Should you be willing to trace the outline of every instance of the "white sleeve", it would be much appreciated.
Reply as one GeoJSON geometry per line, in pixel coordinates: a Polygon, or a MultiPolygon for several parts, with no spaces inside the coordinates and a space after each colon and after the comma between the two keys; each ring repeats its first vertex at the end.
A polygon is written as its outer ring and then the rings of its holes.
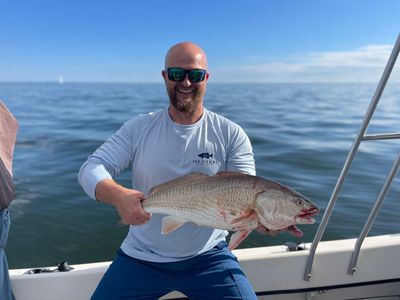
{"type": "Polygon", "coordinates": [[[230,143],[227,154],[227,158],[226,167],[228,171],[236,171],[252,175],[256,175],[254,156],[251,143],[248,137],[242,128],[238,126],[232,134],[230,143]]]}
{"type": "Polygon", "coordinates": [[[95,192],[96,186],[101,180],[113,178],[129,165],[129,164],[132,159],[133,155],[131,135],[128,131],[127,124],[125,124],[90,156],[80,169],[78,176],[78,180],[83,189],[91,198],[95,199],[95,192]]]}

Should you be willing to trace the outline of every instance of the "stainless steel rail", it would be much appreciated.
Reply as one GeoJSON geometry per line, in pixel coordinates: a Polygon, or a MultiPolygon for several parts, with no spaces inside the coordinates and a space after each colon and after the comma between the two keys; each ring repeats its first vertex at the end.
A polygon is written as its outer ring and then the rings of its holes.
{"type": "Polygon", "coordinates": [[[397,58],[400,51],[400,34],[399,34],[379,83],[373,96],[371,102],[365,115],[359,131],[354,141],[337,182],[330,199],[316,234],[310,248],[309,254],[306,265],[304,276],[304,280],[309,281],[311,277],[311,272],[316,250],[328,223],[341,190],[345,179],[349,171],[352,162],[362,140],[382,139],[382,137],[394,136],[391,134],[387,134],[371,136],[365,135],[366,130],[382,94],[397,58]]]}
{"type": "Polygon", "coordinates": [[[376,201],[374,206],[356,242],[355,246],[350,263],[348,271],[349,275],[353,275],[356,270],[356,266],[361,246],[364,240],[372,226],[373,223],[382,205],[382,204],[388,193],[392,182],[396,175],[399,169],[400,165],[400,153],[394,163],[392,168],[376,201]]]}
{"type": "Polygon", "coordinates": [[[394,139],[400,139],[400,133],[390,133],[388,134],[383,134],[369,135],[365,135],[362,140],[366,141],[369,140],[377,140],[394,139]]]}

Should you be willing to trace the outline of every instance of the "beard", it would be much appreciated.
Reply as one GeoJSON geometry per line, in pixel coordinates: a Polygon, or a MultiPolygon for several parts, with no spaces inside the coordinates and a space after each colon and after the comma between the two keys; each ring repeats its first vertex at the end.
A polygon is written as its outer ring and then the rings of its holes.
{"type": "Polygon", "coordinates": [[[176,88],[172,88],[174,89],[168,89],[168,94],[170,99],[170,103],[172,104],[174,108],[181,112],[188,114],[191,114],[195,112],[203,97],[202,92],[197,89],[194,90],[194,94],[193,97],[194,98],[189,101],[182,101],[178,99],[177,93],[179,93],[176,88]]]}

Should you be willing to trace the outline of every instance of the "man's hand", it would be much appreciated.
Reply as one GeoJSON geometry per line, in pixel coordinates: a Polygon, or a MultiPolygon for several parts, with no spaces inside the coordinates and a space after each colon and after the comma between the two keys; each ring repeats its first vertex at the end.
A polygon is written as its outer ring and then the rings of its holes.
{"type": "Polygon", "coordinates": [[[283,229],[277,230],[270,230],[260,223],[259,224],[259,225],[257,229],[256,229],[259,233],[263,234],[267,234],[271,236],[276,236],[278,233],[283,232],[287,232],[291,234],[296,237],[301,238],[303,235],[303,233],[297,226],[293,225],[283,229]]]}
{"type": "Polygon", "coordinates": [[[141,202],[144,198],[144,194],[142,192],[131,189],[128,189],[118,184],[112,179],[105,179],[98,183],[96,187],[96,199],[109,204],[114,205],[118,213],[121,218],[121,224],[127,224],[138,225],[143,224],[149,221],[151,214],[146,212],[143,208],[141,202]]]}
{"type": "Polygon", "coordinates": [[[144,194],[138,191],[134,190],[128,190],[128,192],[115,203],[116,208],[121,218],[121,223],[124,224],[138,225],[143,224],[149,221],[151,214],[146,212],[143,208],[141,202],[144,198],[144,194]]]}

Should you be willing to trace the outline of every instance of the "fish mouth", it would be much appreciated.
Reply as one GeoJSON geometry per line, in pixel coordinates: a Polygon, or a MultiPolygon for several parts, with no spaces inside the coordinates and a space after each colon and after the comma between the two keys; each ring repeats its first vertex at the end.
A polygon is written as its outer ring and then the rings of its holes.
{"type": "Polygon", "coordinates": [[[315,216],[319,211],[320,210],[316,207],[309,209],[305,209],[300,212],[297,216],[297,217],[304,218],[309,218],[315,216]]]}
{"type": "Polygon", "coordinates": [[[296,217],[296,219],[307,220],[314,222],[315,220],[311,217],[314,217],[317,213],[318,215],[319,209],[316,207],[309,209],[305,209],[300,212],[296,217]]]}

